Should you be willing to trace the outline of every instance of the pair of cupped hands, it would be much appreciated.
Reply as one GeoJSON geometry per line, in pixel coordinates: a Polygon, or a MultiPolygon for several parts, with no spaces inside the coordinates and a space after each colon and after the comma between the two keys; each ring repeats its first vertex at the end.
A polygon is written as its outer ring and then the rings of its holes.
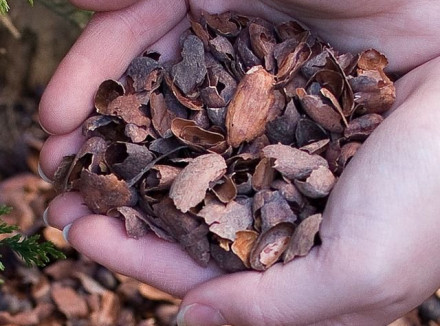
{"type": "Polygon", "coordinates": [[[40,168],[50,180],[63,156],[76,153],[83,141],[80,125],[93,110],[93,97],[100,83],[107,79],[119,79],[133,58],[149,48],[161,52],[163,61],[176,56],[179,34],[188,27],[187,14],[200,15],[202,10],[213,13],[231,10],[280,22],[295,18],[305,23],[336,48],[356,53],[372,47],[386,54],[389,60],[388,72],[402,76],[395,82],[397,98],[390,114],[365,143],[344,172],[332,193],[325,211],[320,233],[322,245],[313,249],[306,257],[272,267],[264,273],[249,271],[225,275],[213,264],[205,268],[198,267],[177,245],[148,235],[138,240],[127,238],[120,220],[90,214],[78,193],[68,193],[56,197],[48,208],[46,217],[49,224],[65,231],[66,238],[72,246],[92,259],[117,272],[131,276],[184,299],[178,317],[179,325],[316,325],[386,325],[418,305],[440,286],[440,170],[440,1],[391,0],[387,1],[371,0],[277,0],[222,0],[98,0],[94,1],[74,0],[74,5],[97,12],[57,69],[41,100],[40,119],[42,126],[50,135],[41,152],[40,168]]]}

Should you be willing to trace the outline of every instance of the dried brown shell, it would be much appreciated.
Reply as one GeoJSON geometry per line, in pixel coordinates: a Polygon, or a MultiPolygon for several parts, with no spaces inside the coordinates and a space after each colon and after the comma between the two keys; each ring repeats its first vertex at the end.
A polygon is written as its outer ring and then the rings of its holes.
{"type": "Polygon", "coordinates": [[[305,181],[293,180],[295,185],[301,193],[310,198],[322,198],[328,196],[333,187],[336,182],[336,178],[335,177],[328,167],[321,166],[316,169],[312,171],[309,177],[305,181]]]}
{"type": "Polygon", "coordinates": [[[304,89],[300,88],[297,91],[297,95],[305,112],[316,122],[320,124],[324,128],[331,132],[338,133],[342,133],[344,129],[341,120],[341,115],[331,106],[325,103],[321,97],[316,95],[308,95],[304,89]]]}
{"type": "Polygon", "coordinates": [[[352,120],[344,131],[344,136],[351,140],[365,140],[376,128],[384,119],[381,115],[374,113],[366,114],[352,120]]]}
{"type": "Polygon", "coordinates": [[[247,268],[250,268],[250,254],[253,247],[257,239],[259,234],[255,231],[251,230],[244,230],[236,232],[235,240],[231,247],[232,252],[238,256],[242,261],[247,268]]]}
{"type": "Polygon", "coordinates": [[[219,179],[225,174],[227,166],[224,158],[218,154],[206,154],[197,157],[188,164],[176,177],[170,189],[169,196],[173,201],[176,207],[180,210],[185,213],[191,208],[202,202],[205,196],[207,189],[210,188],[210,183],[219,179]],[[188,191],[189,184],[191,187],[191,191],[188,191]]]}
{"type": "Polygon", "coordinates": [[[125,90],[122,84],[117,81],[113,80],[107,80],[102,82],[99,87],[94,99],[95,103],[95,107],[97,110],[97,112],[104,112],[109,104],[115,99],[125,93],[125,90]]]}
{"type": "Polygon", "coordinates": [[[253,269],[261,271],[265,270],[277,262],[289,245],[290,238],[294,230],[294,226],[289,223],[280,223],[260,235],[257,240],[250,254],[250,264],[253,269]]]}
{"type": "Polygon", "coordinates": [[[321,156],[314,154],[312,155],[298,149],[286,145],[278,144],[276,145],[270,145],[265,147],[262,152],[265,157],[275,159],[274,169],[280,172],[284,176],[289,179],[303,179],[309,176],[311,172],[321,166],[328,167],[327,161],[321,156]]]}
{"type": "Polygon", "coordinates": [[[240,198],[235,201],[231,201],[226,205],[218,201],[212,201],[210,202],[202,208],[202,210],[197,214],[202,217],[209,226],[210,231],[222,238],[234,241],[236,237],[236,233],[239,231],[247,230],[252,228],[253,221],[252,210],[252,200],[249,198],[240,198]]]}
{"type": "Polygon", "coordinates": [[[274,79],[273,75],[269,73],[261,66],[257,66],[248,71],[238,85],[236,92],[229,105],[226,117],[227,139],[228,143],[233,147],[237,147],[242,143],[246,141],[251,141],[260,135],[264,132],[267,121],[269,110],[273,104],[274,100],[274,95],[273,91],[274,79]]]}
{"type": "Polygon", "coordinates": [[[319,229],[320,224],[322,220],[322,214],[315,214],[308,217],[301,222],[296,228],[290,240],[288,247],[285,252],[283,258],[284,263],[287,263],[294,259],[297,256],[303,256],[307,254],[313,246],[315,237],[319,229]]]}
{"type": "Polygon", "coordinates": [[[78,185],[79,190],[83,197],[86,204],[94,213],[101,214],[105,214],[112,208],[123,206],[132,206],[136,203],[137,197],[128,186],[127,182],[120,180],[114,175],[98,175],[87,170],[82,170],[80,179],[78,185]]]}

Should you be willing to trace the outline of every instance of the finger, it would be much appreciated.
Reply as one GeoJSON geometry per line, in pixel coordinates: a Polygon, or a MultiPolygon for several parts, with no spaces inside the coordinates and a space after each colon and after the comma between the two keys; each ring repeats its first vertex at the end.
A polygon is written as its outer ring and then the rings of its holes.
{"type": "Polygon", "coordinates": [[[159,59],[160,62],[165,62],[176,59],[180,54],[181,51],[179,43],[179,39],[181,35],[186,29],[190,27],[189,21],[185,17],[170,31],[162,37],[156,42],[148,47],[148,51],[153,51],[158,53],[161,55],[159,59]]]}
{"type": "Polygon", "coordinates": [[[88,1],[90,0],[69,0],[72,4],[80,8],[85,10],[98,11],[109,11],[122,9],[127,7],[139,1],[139,0],[102,0],[88,1]]]}
{"type": "Polygon", "coordinates": [[[100,83],[107,79],[118,79],[122,74],[132,59],[150,45],[154,43],[169,31],[185,17],[186,13],[185,1],[177,0],[171,1],[142,1],[120,11],[99,13],[95,15],[78,40],[60,64],[41,99],[40,106],[40,122],[45,130],[53,134],[62,134],[67,133],[78,127],[93,109],[93,97],[100,83]]]}
{"type": "Polygon", "coordinates": [[[72,155],[76,154],[81,147],[85,140],[85,137],[82,135],[81,128],[79,128],[68,134],[56,136],[58,135],[51,136],[46,140],[40,152],[40,167],[43,173],[48,179],[53,180],[54,173],[61,162],[64,156],[72,155]]]}
{"type": "Polygon", "coordinates": [[[49,205],[46,212],[46,222],[51,226],[57,228],[61,230],[67,225],[72,223],[76,220],[83,216],[91,214],[91,211],[87,208],[81,195],[77,192],[67,192],[69,193],[64,193],[54,198],[49,205]]]}
{"type": "MultiPolygon", "coordinates": [[[[340,263],[357,252],[355,248],[348,250],[345,244],[339,248],[337,257],[333,253],[333,249],[325,248],[314,249],[304,258],[297,259],[284,266],[280,264],[273,266],[263,273],[255,272],[244,272],[227,275],[208,281],[189,293],[183,300],[178,318],[179,326],[189,326],[202,325],[206,326],[221,325],[251,325],[255,326],[270,325],[308,325],[331,320],[334,316],[343,315],[354,310],[373,304],[379,298],[375,280],[370,277],[359,279],[359,273],[348,260],[340,263]],[[338,282],[343,274],[345,282],[338,282]],[[344,270],[340,270],[343,264],[344,270]]],[[[360,315],[352,318],[353,325],[371,325],[371,319],[360,315]]]]}
{"type": "Polygon", "coordinates": [[[176,296],[181,297],[192,287],[221,274],[218,268],[213,264],[205,268],[198,265],[187,255],[183,252],[179,245],[162,240],[151,234],[138,239],[128,238],[123,224],[120,220],[100,215],[89,215],[78,219],[68,228],[67,238],[69,243],[76,249],[95,261],[116,272],[133,277],[147,283],[176,296]]]}
{"type": "Polygon", "coordinates": [[[217,13],[221,13],[227,11],[237,12],[241,14],[260,17],[273,22],[280,22],[289,20],[292,16],[282,11],[273,8],[272,4],[268,5],[265,4],[261,1],[246,1],[226,0],[221,1],[193,1],[191,4],[191,12],[196,16],[200,16],[202,12],[217,13]]]}

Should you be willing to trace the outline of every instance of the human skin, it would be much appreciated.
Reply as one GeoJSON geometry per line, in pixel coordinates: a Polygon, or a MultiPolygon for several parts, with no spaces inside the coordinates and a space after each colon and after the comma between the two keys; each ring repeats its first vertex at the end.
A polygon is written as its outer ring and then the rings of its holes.
{"type": "Polygon", "coordinates": [[[185,18],[188,10],[197,16],[201,11],[216,12],[231,10],[276,21],[284,21],[293,17],[305,23],[336,48],[354,53],[373,47],[386,54],[390,62],[388,72],[402,76],[395,82],[397,97],[392,112],[363,145],[340,178],[328,201],[320,232],[323,244],[313,249],[306,257],[297,259],[286,265],[275,265],[264,273],[249,271],[225,275],[212,263],[207,269],[197,266],[177,245],[160,240],[152,235],[136,240],[127,238],[120,221],[89,213],[78,193],[69,193],[56,197],[48,207],[47,222],[62,230],[68,225],[67,237],[72,246],[89,257],[113,270],[136,278],[184,299],[179,318],[181,324],[206,326],[218,324],[247,325],[385,325],[418,305],[440,286],[440,244],[438,240],[440,201],[436,198],[440,190],[440,131],[437,125],[440,113],[440,1],[326,1],[322,0],[272,1],[213,1],[149,0],[97,1],[75,0],[77,6],[98,11],[81,36],[62,62],[46,89],[40,104],[40,122],[51,135],[41,151],[40,163],[42,172],[50,178],[64,155],[76,153],[83,141],[79,126],[93,110],[93,96],[99,84],[106,79],[119,79],[131,60],[148,48],[162,52],[164,61],[175,56],[178,36],[188,26],[185,18]]]}

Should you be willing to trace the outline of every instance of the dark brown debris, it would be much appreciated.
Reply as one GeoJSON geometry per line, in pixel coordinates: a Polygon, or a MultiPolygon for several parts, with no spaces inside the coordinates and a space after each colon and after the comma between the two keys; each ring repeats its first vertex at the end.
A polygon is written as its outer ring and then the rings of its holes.
{"type": "MultiPolygon", "coordinates": [[[[261,18],[249,17],[232,12],[213,14],[203,12],[198,20],[189,16],[190,26],[180,37],[181,57],[173,62],[159,62],[160,53],[147,53],[131,62],[122,81],[104,80],[95,97],[96,114],[84,122],[83,133],[87,140],[78,153],[63,160],[56,174],[56,190],[61,191],[79,190],[91,211],[124,219],[128,237],[139,238],[151,231],[161,239],[178,242],[197,263],[205,267],[211,259],[226,271],[231,272],[247,269],[265,270],[280,261],[288,262],[297,256],[305,255],[317,242],[321,217],[328,198],[339,177],[362,144],[384,119],[382,113],[391,107],[395,97],[394,84],[384,71],[388,62],[384,55],[372,48],[358,54],[342,53],[323,42],[299,22],[289,21],[275,25],[261,18]]],[[[113,307],[115,301],[110,296],[92,307],[113,307]]],[[[97,319],[112,320],[111,314],[96,314],[97,319]]]]}

